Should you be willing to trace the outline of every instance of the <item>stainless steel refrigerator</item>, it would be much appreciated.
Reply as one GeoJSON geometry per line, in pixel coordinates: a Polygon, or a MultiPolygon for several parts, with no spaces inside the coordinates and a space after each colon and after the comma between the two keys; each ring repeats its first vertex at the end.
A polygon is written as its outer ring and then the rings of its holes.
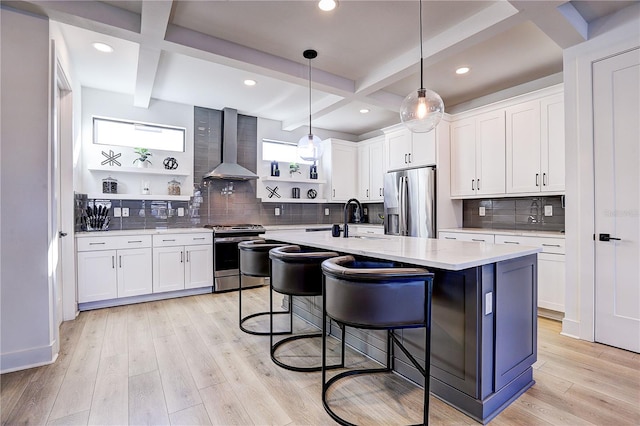
{"type": "Polygon", "coordinates": [[[435,167],[424,167],[387,173],[384,182],[384,224],[385,234],[421,237],[428,238],[435,238],[436,220],[435,167]]]}

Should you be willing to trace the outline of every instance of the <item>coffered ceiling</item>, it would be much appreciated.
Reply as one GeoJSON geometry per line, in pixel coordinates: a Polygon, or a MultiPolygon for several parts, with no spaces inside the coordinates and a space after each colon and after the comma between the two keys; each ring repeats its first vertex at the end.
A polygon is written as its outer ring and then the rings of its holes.
{"type": "MultiPolygon", "coordinates": [[[[301,56],[304,49],[315,48],[319,55],[312,63],[312,94],[313,126],[359,136],[399,122],[398,111],[402,98],[419,87],[419,1],[371,1],[341,0],[334,11],[322,12],[315,1],[243,1],[176,1],[156,0],[151,1],[3,1],[4,5],[46,15],[58,26],[68,46],[74,68],[72,77],[83,86],[130,94],[135,105],[144,108],[157,99],[213,108],[232,107],[241,113],[282,121],[284,130],[292,130],[308,124],[308,61],[301,56]],[[90,45],[95,41],[105,42],[115,48],[111,54],[98,53],[90,45]],[[250,88],[243,84],[244,79],[253,79],[258,83],[250,88]],[[366,115],[358,112],[364,108],[371,110],[366,115]]],[[[562,49],[586,40],[591,22],[629,6],[637,1],[425,1],[423,5],[423,42],[425,86],[440,93],[447,109],[484,95],[533,81],[561,81],[562,49]],[[455,75],[455,69],[463,65],[472,68],[468,75],[455,75]]]]}

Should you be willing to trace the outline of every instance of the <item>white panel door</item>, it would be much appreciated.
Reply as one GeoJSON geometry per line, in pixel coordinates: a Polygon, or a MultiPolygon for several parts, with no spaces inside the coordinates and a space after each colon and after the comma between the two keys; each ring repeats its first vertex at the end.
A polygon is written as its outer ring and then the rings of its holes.
{"type": "Polygon", "coordinates": [[[561,312],[565,312],[565,256],[561,254],[538,253],[538,307],[561,312]]]}
{"type": "Polygon", "coordinates": [[[118,297],[125,297],[134,296],[152,293],[152,252],[151,248],[134,249],[117,250],[118,297]]]}
{"type": "Polygon", "coordinates": [[[451,196],[475,195],[476,161],[476,141],[475,118],[457,121],[451,125],[451,176],[451,196]]]}
{"type": "Polygon", "coordinates": [[[180,290],[184,289],[184,267],[185,255],[183,246],[178,246],[174,247],[153,247],[153,293],[180,290]]]}
{"type": "Polygon", "coordinates": [[[476,120],[476,193],[484,195],[499,194],[505,194],[505,115],[503,111],[498,111],[479,115],[476,120]]]}
{"type": "Polygon", "coordinates": [[[595,167],[595,341],[640,353],[640,142],[640,48],[628,52],[594,63],[593,68],[594,153],[595,167]],[[607,234],[616,240],[601,241],[602,234],[607,234]]]}
{"type": "Polygon", "coordinates": [[[369,182],[369,201],[383,201],[384,176],[386,172],[384,166],[384,140],[382,139],[378,142],[372,143],[369,148],[369,171],[370,175],[369,182]]]}
{"type": "Polygon", "coordinates": [[[371,192],[370,187],[370,154],[369,145],[358,146],[358,189],[357,198],[361,201],[369,201],[371,192]]]}
{"type": "Polygon", "coordinates": [[[213,245],[200,245],[196,246],[185,246],[186,255],[185,272],[185,289],[204,287],[209,287],[213,286],[213,245]]]}
{"type": "Polygon", "coordinates": [[[79,252],[77,256],[78,264],[78,302],[82,303],[102,300],[113,299],[117,297],[116,250],[106,250],[104,251],[95,251],[79,252]]]}
{"type": "Polygon", "coordinates": [[[332,201],[337,202],[345,202],[349,199],[357,196],[357,151],[356,147],[333,144],[332,149],[331,179],[332,185],[332,201]]]}
{"type": "Polygon", "coordinates": [[[409,160],[411,168],[415,167],[432,166],[436,164],[436,131],[434,130],[424,133],[412,133],[412,142],[409,160]]]}
{"type": "Polygon", "coordinates": [[[541,156],[542,192],[561,192],[565,191],[565,136],[564,103],[562,94],[558,94],[541,100],[540,106],[541,112],[541,156]]]}
{"type": "Polygon", "coordinates": [[[407,129],[401,129],[390,133],[386,136],[386,140],[388,156],[388,170],[392,170],[405,169],[410,167],[408,157],[410,150],[411,152],[412,139],[411,132],[407,129]]]}
{"type": "Polygon", "coordinates": [[[539,192],[542,184],[542,177],[540,171],[540,102],[536,100],[511,107],[506,109],[506,193],[522,193],[539,192]]]}

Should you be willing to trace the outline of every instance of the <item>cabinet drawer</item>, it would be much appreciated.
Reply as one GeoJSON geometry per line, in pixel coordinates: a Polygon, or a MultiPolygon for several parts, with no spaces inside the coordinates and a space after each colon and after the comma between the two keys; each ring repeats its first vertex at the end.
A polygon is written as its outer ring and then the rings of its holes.
{"type": "Polygon", "coordinates": [[[517,244],[542,248],[544,253],[565,254],[565,240],[561,238],[530,237],[520,236],[495,235],[495,242],[498,244],[517,244]]]}
{"type": "Polygon", "coordinates": [[[130,236],[107,236],[80,238],[77,239],[77,248],[78,252],[89,251],[118,249],[139,248],[151,247],[152,240],[150,235],[134,235],[130,236]]]}
{"type": "Polygon", "coordinates": [[[453,240],[473,242],[479,242],[494,243],[494,235],[492,234],[473,233],[451,232],[439,232],[439,239],[453,240]]]}
{"type": "Polygon", "coordinates": [[[191,234],[175,234],[153,235],[153,246],[157,247],[182,246],[187,245],[211,245],[213,242],[213,233],[195,233],[191,234]]]}

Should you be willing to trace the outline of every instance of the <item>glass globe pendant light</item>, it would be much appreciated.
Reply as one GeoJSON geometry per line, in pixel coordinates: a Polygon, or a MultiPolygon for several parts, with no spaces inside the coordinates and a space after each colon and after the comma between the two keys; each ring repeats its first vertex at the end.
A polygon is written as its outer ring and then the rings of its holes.
{"type": "Polygon", "coordinates": [[[322,140],[317,136],[313,135],[312,131],[311,120],[312,115],[311,112],[311,60],[317,57],[317,51],[309,49],[303,52],[304,57],[309,60],[309,133],[298,140],[297,151],[300,158],[307,161],[313,161],[313,164],[310,169],[310,179],[317,179],[318,176],[317,171],[316,161],[322,157],[323,149],[322,140]]]}
{"type": "Polygon", "coordinates": [[[423,77],[423,47],[422,24],[422,0],[420,0],[420,88],[416,91],[412,92],[403,100],[400,110],[400,117],[403,124],[413,132],[418,133],[424,133],[432,130],[439,124],[444,112],[444,104],[442,98],[434,91],[424,88],[423,77]]]}

